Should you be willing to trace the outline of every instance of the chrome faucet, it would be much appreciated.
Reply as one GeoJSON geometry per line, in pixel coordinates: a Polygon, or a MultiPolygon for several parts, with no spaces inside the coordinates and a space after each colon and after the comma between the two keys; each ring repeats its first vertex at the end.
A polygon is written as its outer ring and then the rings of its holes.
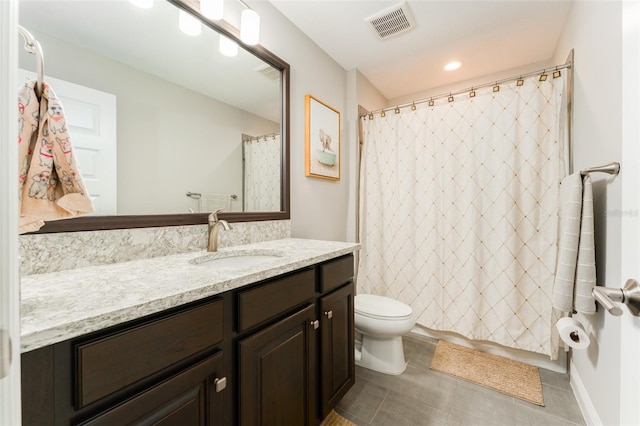
{"type": "Polygon", "coordinates": [[[230,225],[224,220],[218,219],[217,214],[223,210],[219,209],[210,214],[208,217],[208,227],[209,235],[207,252],[216,252],[218,248],[218,236],[220,225],[226,230],[232,229],[230,225]]]}

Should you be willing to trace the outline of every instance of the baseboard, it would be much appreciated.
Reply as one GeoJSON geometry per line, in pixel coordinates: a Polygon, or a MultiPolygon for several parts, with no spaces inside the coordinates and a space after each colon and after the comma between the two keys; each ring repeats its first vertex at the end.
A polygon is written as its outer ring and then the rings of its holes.
{"type": "Polygon", "coordinates": [[[603,424],[587,392],[583,382],[579,375],[575,366],[571,360],[570,362],[569,369],[570,381],[570,385],[576,398],[577,402],[586,424],[592,426],[602,426],[603,424]]]}

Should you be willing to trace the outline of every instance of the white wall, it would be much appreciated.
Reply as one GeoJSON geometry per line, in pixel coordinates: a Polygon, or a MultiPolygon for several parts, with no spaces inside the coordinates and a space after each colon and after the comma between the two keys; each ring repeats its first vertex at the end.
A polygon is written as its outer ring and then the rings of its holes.
{"type": "MultiPolygon", "coordinates": [[[[622,119],[622,35],[621,31],[622,15],[620,2],[596,1],[591,2],[577,1],[572,4],[564,32],[556,52],[556,62],[563,62],[571,49],[575,51],[573,121],[573,144],[574,170],[620,160],[624,171],[624,161],[621,157],[622,119]]],[[[587,351],[573,351],[571,373],[573,386],[587,419],[587,423],[620,424],[618,401],[621,395],[621,372],[619,367],[621,352],[621,319],[604,313],[601,307],[594,316],[576,316],[586,327],[593,341],[587,351]]],[[[621,178],[600,174],[593,174],[594,188],[596,251],[599,284],[611,287],[621,287],[623,283],[620,271],[621,211],[621,178]]],[[[625,337],[638,339],[638,335],[625,337]]]]}
{"type": "Polygon", "coordinates": [[[359,105],[370,111],[376,110],[387,106],[389,102],[361,72],[357,71],[355,73],[355,83],[357,86],[356,90],[357,102],[359,105]]]}
{"type": "MultiPolygon", "coordinates": [[[[108,58],[93,53],[32,29],[34,35],[42,45],[46,55],[46,75],[116,95],[117,108],[118,214],[142,214],[187,213],[189,208],[197,209],[197,201],[184,195],[187,191],[238,195],[238,199],[231,202],[231,211],[242,211],[242,133],[255,136],[279,132],[279,124],[254,115],[108,58]]],[[[35,63],[33,56],[20,49],[21,67],[34,71],[35,63]]]]}
{"type": "Polygon", "coordinates": [[[346,130],[346,88],[347,78],[346,71],[333,60],[268,2],[255,1],[250,4],[261,15],[261,44],[289,64],[291,68],[290,118],[291,168],[291,229],[292,237],[347,241],[349,184],[352,177],[348,170],[355,164],[350,156],[353,144],[357,143],[352,133],[346,130]],[[341,112],[341,181],[330,181],[305,176],[305,94],[310,94],[341,112]]]}
{"type": "Polygon", "coordinates": [[[359,230],[358,226],[359,204],[358,200],[359,194],[359,174],[360,152],[359,145],[361,139],[359,121],[360,107],[369,111],[376,110],[387,105],[387,100],[368,80],[359,70],[353,69],[348,72],[347,94],[348,126],[348,130],[354,139],[350,154],[350,185],[349,189],[347,235],[348,241],[358,241],[359,237],[358,234],[359,230]]]}
{"type": "Polygon", "coordinates": [[[475,86],[482,85],[495,81],[498,81],[502,79],[511,78],[518,75],[543,69],[543,68],[564,63],[566,58],[562,58],[558,63],[551,60],[529,64],[524,66],[501,71],[493,74],[486,75],[476,78],[457,82],[443,86],[432,88],[412,94],[390,99],[386,107],[405,104],[418,100],[424,100],[433,97],[441,96],[450,93],[468,89],[475,86]]]}

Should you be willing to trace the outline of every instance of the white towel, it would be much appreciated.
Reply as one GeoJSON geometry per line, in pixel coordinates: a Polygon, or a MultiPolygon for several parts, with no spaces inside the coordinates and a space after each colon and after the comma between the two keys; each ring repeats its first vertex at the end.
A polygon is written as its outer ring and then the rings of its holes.
{"type": "Polygon", "coordinates": [[[230,212],[230,205],[231,199],[230,195],[220,194],[207,194],[203,193],[199,199],[199,212],[212,212],[221,209],[226,212],[230,212]]]}
{"type": "Polygon", "coordinates": [[[583,180],[582,217],[581,216],[580,237],[577,264],[574,303],[576,311],[587,314],[591,314],[595,313],[595,302],[592,293],[593,288],[596,284],[595,244],[594,235],[594,223],[593,196],[591,180],[587,173],[583,180]]]}
{"type": "Polygon", "coordinates": [[[575,173],[562,180],[560,191],[560,215],[558,256],[553,293],[553,306],[560,311],[568,312],[574,309],[579,312],[589,314],[595,312],[595,303],[591,292],[596,283],[595,252],[593,216],[593,198],[591,181],[588,175],[583,178],[579,173],[575,173]]]}

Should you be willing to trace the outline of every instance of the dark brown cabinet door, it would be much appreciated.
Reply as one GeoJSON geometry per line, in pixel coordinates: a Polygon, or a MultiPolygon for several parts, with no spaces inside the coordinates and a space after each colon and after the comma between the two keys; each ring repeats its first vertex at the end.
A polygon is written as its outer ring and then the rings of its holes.
{"type": "Polygon", "coordinates": [[[315,423],[315,404],[316,338],[315,306],[311,305],[239,342],[238,346],[239,362],[238,368],[239,380],[239,423],[244,426],[300,426],[315,423]]]}
{"type": "Polygon", "coordinates": [[[354,355],[354,286],[352,282],[320,299],[321,315],[321,348],[320,375],[321,413],[323,419],[345,394],[355,382],[354,355]]]}
{"type": "Polygon", "coordinates": [[[82,423],[82,425],[137,425],[192,426],[223,425],[222,408],[222,400],[220,392],[216,392],[216,379],[221,379],[223,367],[222,353],[219,353],[198,363],[143,393],[136,396],[100,415],[82,423]]]}

